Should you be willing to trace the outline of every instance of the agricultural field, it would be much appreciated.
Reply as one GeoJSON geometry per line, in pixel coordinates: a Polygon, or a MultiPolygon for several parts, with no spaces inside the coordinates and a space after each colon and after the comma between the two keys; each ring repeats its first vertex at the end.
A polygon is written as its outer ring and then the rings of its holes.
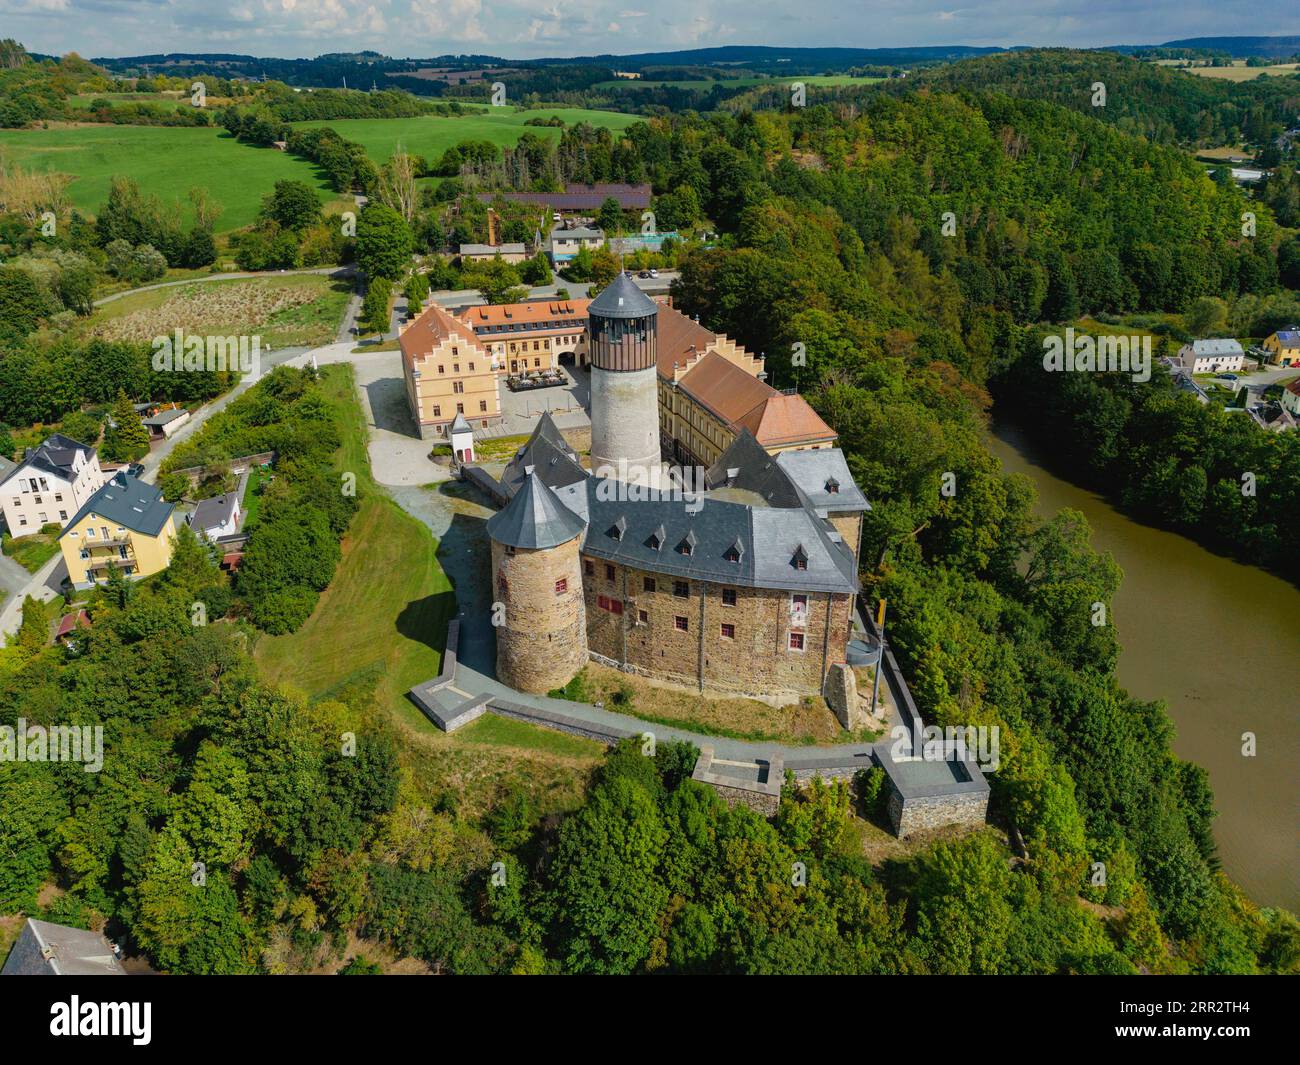
{"type": "Polygon", "coordinates": [[[264,347],[315,346],[334,339],[352,286],[324,275],[302,274],[202,282],[136,292],[101,306],[83,328],[87,335],[112,340],[150,341],[154,336],[169,335],[177,328],[198,335],[241,335],[257,332],[264,347]]]}
{"type": "Polygon", "coordinates": [[[48,129],[0,131],[0,148],[13,162],[27,168],[65,173],[74,177],[67,192],[74,207],[92,216],[106,200],[112,177],[119,174],[133,177],[143,191],[180,204],[187,223],[192,219],[187,194],[190,187],[203,186],[224,209],[215,227],[219,234],[246,226],[255,221],[262,199],[279,179],[296,179],[309,183],[326,203],[336,196],[325,177],[314,164],[283,152],[243,145],[218,128],[82,125],[48,129]]]}
{"type": "Polygon", "coordinates": [[[641,120],[639,116],[617,112],[558,107],[531,110],[515,110],[511,108],[489,108],[475,114],[455,116],[434,115],[395,119],[355,119],[305,122],[298,124],[307,127],[330,126],[346,139],[362,144],[371,158],[378,163],[387,160],[399,145],[408,152],[435,160],[449,147],[463,140],[486,140],[502,146],[513,145],[526,131],[556,141],[561,133],[557,127],[525,126],[527,119],[559,117],[567,124],[585,121],[595,126],[619,131],[641,120]]]}
{"type": "Polygon", "coordinates": [[[1299,64],[1276,64],[1265,67],[1247,66],[1244,61],[1235,61],[1232,66],[1223,67],[1201,66],[1181,68],[1189,73],[1203,77],[1240,82],[1252,80],[1262,75],[1269,76],[1286,76],[1296,74],[1299,64]]]}

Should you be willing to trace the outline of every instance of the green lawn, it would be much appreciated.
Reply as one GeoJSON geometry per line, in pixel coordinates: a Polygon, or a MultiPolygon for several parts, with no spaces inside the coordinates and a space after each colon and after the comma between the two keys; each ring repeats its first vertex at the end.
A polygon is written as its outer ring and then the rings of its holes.
{"type": "Polygon", "coordinates": [[[248,481],[243,501],[241,505],[243,512],[243,523],[240,531],[246,533],[254,526],[261,508],[262,499],[257,490],[263,482],[269,480],[271,472],[255,465],[249,472],[248,481]]]}
{"type": "Polygon", "coordinates": [[[323,174],[314,164],[283,152],[241,144],[220,128],[185,128],[89,125],[41,130],[0,130],[0,147],[14,163],[33,169],[59,171],[75,177],[68,189],[73,207],[94,215],[106,200],[112,177],[121,174],[134,178],[144,192],[181,202],[187,221],[191,218],[187,192],[193,186],[207,187],[213,199],[225,208],[215,227],[222,233],[253,223],[262,200],[278,179],[302,179],[318,190],[324,203],[336,196],[323,174]]]}
{"type": "Polygon", "coordinates": [[[436,560],[437,543],[424,525],[403,511],[371,481],[366,448],[367,429],[355,395],[351,366],[340,364],[322,368],[343,421],[344,441],[338,457],[338,471],[355,473],[362,503],[345,538],[341,564],[311,617],[295,634],[260,637],[255,654],[263,679],[272,684],[291,684],[314,698],[345,695],[351,688],[373,689],[375,702],[406,720],[425,720],[404,696],[412,686],[439,674],[447,624],[455,609],[451,584],[436,560]]]}
{"type": "Polygon", "coordinates": [[[345,138],[362,144],[375,162],[383,162],[393,154],[399,144],[408,152],[435,160],[449,147],[462,140],[487,140],[499,145],[513,145],[527,131],[555,141],[561,136],[559,128],[524,125],[528,119],[558,117],[570,124],[582,121],[617,131],[643,120],[638,116],[616,112],[561,107],[519,111],[507,107],[489,109],[475,114],[455,116],[425,116],[397,119],[356,119],[306,122],[299,124],[306,127],[330,126],[345,138]]]}
{"type": "Polygon", "coordinates": [[[4,553],[20,564],[31,573],[35,573],[60,551],[56,534],[38,533],[23,537],[13,539],[6,533],[3,543],[4,553]]]}

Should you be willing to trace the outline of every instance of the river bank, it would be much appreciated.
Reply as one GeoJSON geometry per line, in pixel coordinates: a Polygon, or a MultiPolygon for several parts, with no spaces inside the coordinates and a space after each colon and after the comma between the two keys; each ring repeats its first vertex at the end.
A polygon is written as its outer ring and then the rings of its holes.
{"type": "Polygon", "coordinates": [[[1164,699],[1177,731],[1175,753],[1208,769],[1218,811],[1214,831],[1225,871],[1258,903],[1300,909],[1300,865],[1297,861],[1300,739],[1300,589],[1263,571],[1214,554],[1184,537],[1132,521],[1095,494],[1064,481],[1046,469],[1028,439],[1007,423],[996,423],[988,443],[1007,471],[1027,474],[1038,491],[1037,513],[1047,517],[1066,506],[1083,512],[1092,526],[1094,547],[1111,552],[1125,573],[1112,610],[1123,650],[1118,669],[1120,682],[1139,699],[1164,699]],[[1242,755],[1243,734],[1255,735],[1257,752],[1252,758],[1242,755]]]}

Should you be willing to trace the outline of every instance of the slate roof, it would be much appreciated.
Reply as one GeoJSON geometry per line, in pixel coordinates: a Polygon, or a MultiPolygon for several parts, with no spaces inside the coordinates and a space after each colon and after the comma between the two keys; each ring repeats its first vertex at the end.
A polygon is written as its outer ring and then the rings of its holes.
{"type": "Polygon", "coordinates": [[[6,457],[0,456],[0,483],[3,483],[13,471],[17,468],[16,464],[11,461],[6,457]]]}
{"type": "Polygon", "coordinates": [[[187,415],[188,411],[183,408],[171,408],[142,419],[144,425],[150,427],[160,427],[187,415]]]}
{"type": "Polygon", "coordinates": [[[164,501],[160,489],[119,471],[96,492],[65,526],[64,533],[91,512],[107,521],[147,536],[157,536],[174,510],[173,504],[164,501]]]}
{"type": "Polygon", "coordinates": [[[528,549],[542,549],[556,547],[582,534],[584,525],[580,517],[563,505],[540,477],[534,474],[527,474],[518,490],[504,508],[489,519],[487,525],[488,534],[495,541],[512,547],[528,549]]]}
{"type": "Polygon", "coordinates": [[[656,573],[730,585],[814,592],[855,593],[859,588],[852,554],[837,538],[833,539],[825,521],[806,507],[757,507],[705,495],[687,501],[679,495],[643,490],[645,497],[632,500],[613,498],[620,483],[592,477],[551,494],[587,524],[583,551],[596,557],[656,573]],[[793,563],[797,553],[806,557],[806,569],[797,569],[793,563]],[[727,555],[737,551],[739,561],[729,561],[727,555]],[[689,554],[683,549],[694,540],[689,554]]]}
{"type": "Polygon", "coordinates": [[[650,205],[651,185],[601,184],[588,185],[569,183],[563,193],[494,192],[477,194],[480,202],[490,203],[498,197],[509,202],[540,204],[555,210],[595,210],[602,206],[605,199],[613,196],[623,209],[646,208],[650,205]]]}
{"type": "Polygon", "coordinates": [[[459,255],[485,255],[494,256],[498,254],[526,254],[526,246],[522,243],[515,242],[498,245],[492,245],[473,243],[459,245],[459,255]]]}
{"type": "Polygon", "coordinates": [[[1289,344],[1300,344],[1300,331],[1294,330],[1278,330],[1275,334],[1279,341],[1289,344]]]}
{"type": "Polygon", "coordinates": [[[624,319],[641,318],[658,314],[659,306],[648,296],[624,273],[620,272],[616,278],[592,300],[588,307],[589,316],[600,316],[606,318],[624,319]]]}
{"type": "Polygon", "coordinates": [[[870,504],[853,479],[841,450],[837,448],[819,448],[780,452],[775,458],[776,462],[791,478],[818,512],[835,513],[871,510],[870,504]]]}
{"type": "Polygon", "coordinates": [[[60,433],[54,433],[38,446],[26,450],[23,461],[16,467],[10,469],[4,480],[16,473],[17,469],[28,466],[59,477],[70,482],[77,477],[72,467],[78,451],[85,453],[87,459],[95,454],[94,449],[60,433]]]}
{"type": "Polygon", "coordinates": [[[200,501],[197,505],[190,519],[191,526],[200,530],[220,527],[222,524],[233,520],[234,510],[238,500],[238,493],[232,492],[200,501]]]}
{"type": "Polygon", "coordinates": [[[512,497],[518,490],[530,469],[550,488],[558,488],[584,480],[587,476],[574,451],[567,443],[553,421],[549,412],[543,412],[528,442],[519,449],[503,471],[500,481],[507,495],[512,497]]]}
{"type": "Polygon", "coordinates": [[[4,975],[125,975],[125,970],[106,939],[98,933],[29,918],[0,972],[4,975]]]}
{"type": "Polygon", "coordinates": [[[1240,343],[1236,339],[1224,338],[1198,339],[1191,343],[1192,352],[1197,356],[1230,355],[1243,353],[1240,343]]]}

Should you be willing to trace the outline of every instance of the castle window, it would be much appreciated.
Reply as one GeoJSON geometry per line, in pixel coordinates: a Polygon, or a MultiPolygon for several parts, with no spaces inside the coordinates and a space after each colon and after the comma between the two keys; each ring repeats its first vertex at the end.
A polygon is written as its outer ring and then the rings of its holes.
{"type": "Polygon", "coordinates": [[[554,590],[556,595],[561,595],[567,593],[567,578],[560,578],[555,583],[554,590]]]}
{"type": "Polygon", "coordinates": [[[674,617],[675,629],[679,631],[685,632],[689,631],[689,625],[687,617],[678,615],[674,617]]]}
{"type": "Polygon", "coordinates": [[[806,594],[793,594],[791,597],[791,614],[797,617],[806,617],[808,606],[808,598],[806,594]]]}
{"type": "Polygon", "coordinates": [[[608,531],[608,535],[613,539],[617,541],[621,541],[628,525],[625,516],[620,516],[608,531]]]}
{"type": "Polygon", "coordinates": [[[838,494],[840,486],[838,481],[832,477],[825,482],[825,489],[828,494],[838,494]]]}
{"type": "Polygon", "coordinates": [[[475,362],[469,362],[468,365],[469,372],[473,373],[475,370],[475,362]]]}
{"type": "Polygon", "coordinates": [[[689,598],[689,583],[686,581],[674,581],[673,592],[674,596],[680,598],[689,598]]]}
{"type": "Polygon", "coordinates": [[[504,596],[508,591],[508,580],[503,574],[499,574],[497,582],[498,589],[504,596]]]}
{"type": "Polygon", "coordinates": [[[432,409],[433,415],[435,418],[440,416],[440,405],[434,405],[432,409]]]}
{"type": "Polygon", "coordinates": [[[692,556],[697,543],[697,540],[694,533],[691,529],[677,546],[677,552],[683,555],[688,556],[692,556]]]}
{"type": "Polygon", "coordinates": [[[789,646],[790,650],[803,651],[805,646],[805,637],[803,633],[799,632],[791,632],[789,635],[789,646]]]}
{"type": "Polygon", "coordinates": [[[742,544],[738,538],[724,553],[724,558],[727,562],[738,564],[741,560],[744,548],[742,544]]]}
{"type": "Polygon", "coordinates": [[[657,587],[656,579],[652,577],[645,577],[643,580],[643,587],[645,592],[652,593],[656,591],[657,587]]]}
{"type": "Polygon", "coordinates": [[[486,400],[481,400],[479,404],[479,412],[487,412],[487,404],[486,400]]]}
{"type": "Polygon", "coordinates": [[[664,527],[661,523],[651,535],[647,541],[647,545],[651,550],[658,551],[662,548],[665,538],[665,532],[664,527]]]}
{"type": "Polygon", "coordinates": [[[609,581],[615,580],[615,567],[610,564],[605,564],[605,579],[609,581]]]}
{"type": "Polygon", "coordinates": [[[464,381],[455,381],[453,384],[453,394],[464,394],[464,381]]]}
{"type": "Polygon", "coordinates": [[[723,588],[721,593],[722,605],[725,607],[735,607],[737,600],[736,590],[732,588],[723,588]]]}
{"type": "Polygon", "coordinates": [[[722,623],[720,627],[720,634],[722,639],[734,639],[735,633],[735,628],[734,624],[726,623],[722,623]]]}
{"type": "Polygon", "coordinates": [[[453,365],[453,372],[458,374],[460,371],[460,367],[458,362],[453,365]]]}
{"type": "Polygon", "coordinates": [[[797,547],[791,560],[791,565],[797,570],[806,571],[808,567],[808,557],[806,552],[801,543],[797,547]]]}
{"type": "Polygon", "coordinates": [[[594,576],[594,563],[590,560],[584,560],[584,572],[586,576],[594,576]]]}
{"type": "Polygon", "coordinates": [[[638,610],[638,624],[647,625],[649,621],[648,612],[645,610],[638,610]]]}

